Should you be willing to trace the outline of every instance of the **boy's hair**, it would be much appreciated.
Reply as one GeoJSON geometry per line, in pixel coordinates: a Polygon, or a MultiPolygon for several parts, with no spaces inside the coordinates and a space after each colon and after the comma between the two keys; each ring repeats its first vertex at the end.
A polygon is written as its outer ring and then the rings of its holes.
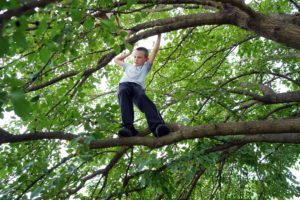
{"type": "Polygon", "coordinates": [[[142,51],[143,51],[146,58],[148,58],[149,54],[149,52],[147,48],[143,47],[139,47],[135,50],[142,51]]]}

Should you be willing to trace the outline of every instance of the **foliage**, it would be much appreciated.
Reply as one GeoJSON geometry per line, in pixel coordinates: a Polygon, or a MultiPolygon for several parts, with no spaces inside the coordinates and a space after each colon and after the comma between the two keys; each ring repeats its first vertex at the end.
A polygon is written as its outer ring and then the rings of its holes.
{"type": "MultiPolygon", "coordinates": [[[[3,25],[0,40],[0,118],[5,118],[10,111],[18,115],[2,128],[13,134],[21,134],[39,132],[57,132],[72,133],[81,136],[71,141],[57,140],[41,140],[16,143],[0,144],[0,199],[70,199],[129,199],[286,199],[300,196],[300,185],[290,171],[299,161],[299,145],[295,144],[253,142],[227,146],[244,136],[220,136],[209,138],[185,140],[156,149],[152,149],[143,146],[115,147],[104,149],[91,149],[89,145],[95,140],[102,140],[106,138],[115,138],[121,122],[116,95],[116,87],[123,73],[122,69],[113,64],[109,56],[118,54],[132,46],[125,39],[126,33],[114,34],[119,30],[128,29],[152,21],[173,17],[198,13],[214,13],[217,9],[195,4],[156,4],[154,0],[141,5],[137,0],[121,1],[119,6],[109,0],[64,0],[33,9],[18,17],[14,16],[3,25]],[[111,19],[100,19],[97,14],[111,11],[118,12],[122,27],[118,26],[114,15],[111,19]],[[78,142],[83,136],[87,138],[83,144],[78,142]],[[220,150],[214,150],[220,146],[225,146],[220,150]],[[107,59],[107,64],[101,65],[107,59]]],[[[253,32],[228,24],[223,25],[206,25],[183,28],[173,31],[163,31],[163,41],[153,67],[146,81],[146,93],[155,103],[166,121],[181,124],[189,127],[209,124],[274,119],[299,118],[299,101],[272,103],[268,103],[255,99],[252,94],[265,95],[260,86],[271,88],[276,93],[283,93],[287,91],[300,91],[300,78],[299,51],[267,39],[253,32]]],[[[274,13],[292,14],[296,12],[295,5],[289,1],[281,1],[272,2],[266,1],[252,1],[248,5],[258,12],[270,16],[274,13]]],[[[23,1],[9,0],[1,3],[0,9],[4,11],[23,6],[23,1]]],[[[143,114],[135,110],[136,127],[142,131],[148,126],[143,114]]],[[[155,25],[137,31],[147,31],[155,25]]],[[[136,46],[144,44],[142,39],[136,46]]]]}

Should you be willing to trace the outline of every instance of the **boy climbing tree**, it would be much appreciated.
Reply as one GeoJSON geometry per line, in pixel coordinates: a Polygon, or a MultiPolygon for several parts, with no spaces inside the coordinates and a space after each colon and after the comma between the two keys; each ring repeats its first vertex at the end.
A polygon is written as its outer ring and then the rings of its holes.
{"type": "Polygon", "coordinates": [[[121,109],[122,127],[117,134],[121,137],[128,137],[137,135],[138,133],[133,124],[134,120],[134,116],[133,103],[139,108],[139,110],[145,114],[148,124],[150,130],[151,130],[155,137],[161,137],[165,135],[169,134],[169,130],[160,114],[155,105],[147,96],[144,89],[145,83],[145,79],[150,70],[152,66],[157,53],[159,49],[161,38],[161,34],[159,34],[156,41],[155,46],[149,58],[148,54],[149,54],[147,49],[143,47],[139,47],[135,50],[134,55],[134,64],[131,64],[124,62],[124,59],[131,55],[132,52],[129,52],[114,59],[114,62],[118,65],[124,68],[125,72],[119,83],[118,94],[118,101],[121,109]]]}

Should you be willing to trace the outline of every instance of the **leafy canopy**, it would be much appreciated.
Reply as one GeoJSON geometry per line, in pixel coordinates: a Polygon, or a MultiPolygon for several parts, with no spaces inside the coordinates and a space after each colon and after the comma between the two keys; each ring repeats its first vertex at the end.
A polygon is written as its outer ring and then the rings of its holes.
{"type": "MultiPolygon", "coordinates": [[[[116,95],[116,87],[124,71],[111,62],[113,57],[127,49],[131,49],[131,43],[137,42],[136,47],[145,45],[143,39],[157,34],[151,31],[154,26],[159,26],[163,41],[153,67],[146,81],[146,93],[155,103],[167,122],[184,125],[188,128],[205,124],[255,121],[273,119],[299,118],[299,100],[276,102],[264,101],[265,94],[292,92],[299,92],[300,82],[299,69],[299,51],[268,39],[250,30],[228,24],[185,25],[201,19],[192,14],[214,14],[222,10],[224,1],[215,1],[187,3],[166,1],[142,1],[132,0],[116,2],[109,0],[64,0],[55,2],[46,1],[46,6],[34,7],[23,13],[14,15],[1,26],[0,53],[0,118],[6,120],[8,113],[15,113],[10,122],[1,127],[13,135],[22,135],[28,133],[61,133],[63,139],[69,133],[79,136],[68,141],[59,139],[53,140],[21,141],[16,143],[0,144],[0,199],[67,199],[71,197],[75,199],[226,199],[286,199],[300,196],[299,184],[290,170],[299,160],[299,145],[282,143],[263,143],[258,139],[248,143],[244,136],[219,136],[200,139],[184,140],[155,149],[142,146],[127,146],[102,149],[91,149],[89,145],[107,138],[115,138],[121,122],[116,95]],[[124,29],[131,29],[133,33],[132,39],[126,42],[124,29]],[[192,15],[182,24],[177,16],[192,15]],[[107,12],[113,12],[112,18],[100,18],[107,12]],[[116,22],[116,14],[121,22],[121,27],[116,22]]],[[[274,13],[296,14],[297,6],[291,1],[250,1],[247,5],[258,13],[273,17],[274,13]]],[[[35,1],[6,0],[0,3],[1,14],[35,1]]],[[[143,114],[135,109],[135,126],[146,133],[147,123],[143,114]]],[[[240,6],[233,3],[229,6],[240,6]]]]}

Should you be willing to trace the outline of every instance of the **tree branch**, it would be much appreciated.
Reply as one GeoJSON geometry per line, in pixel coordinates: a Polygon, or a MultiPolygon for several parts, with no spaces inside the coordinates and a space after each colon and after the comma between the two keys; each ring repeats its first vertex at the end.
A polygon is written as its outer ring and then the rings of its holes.
{"type": "MultiPolygon", "coordinates": [[[[106,167],[102,169],[100,169],[81,179],[81,182],[85,182],[95,177],[100,174],[104,174],[102,175],[107,176],[108,173],[112,168],[120,159],[123,155],[130,147],[124,147],[119,151],[118,151],[106,167]]],[[[79,191],[84,185],[85,184],[82,185],[82,184],[77,187],[73,189],[69,189],[65,191],[68,192],[69,195],[73,194],[79,191]]]]}
{"type": "MultiPolygon", "coordinates": [[[[152,148],[158,148],[184,140],[216,136],[237,135],[246,135],[269,134],[299,133],[300,132],[300,119],[281,119],[279,120],[256,121],[248,122],[227,123],[213,124],[206,124],[194,127],[180,126],[176,124],[168,124],[169,128],[174,132],[162,138],[148,138],[136,136],[136,137],[98,140],[94,140],[90,142],[90,147],[91,149],[121,146],[143,145],[152,148]]],[[[79,137],[78,135],[60,132],[37,132],[33,133],[19,135],[5,134],[0,134],[0,144],[21,142],[48,139],[57,139],[70,141],[79,137]]],[[[287,137],[285,141],[287,143],[300,143],[300,133],[298,138],[294,138],[287,137]]],[[[83,144],[86,138],[82,138],[77,141],[83,144]]],[[[275,138],[270,142],[275,142],[277,138],[275,138]]],[[[278,139],[279,143],[282,139],[278,139]]]]}
{"type": "Polygon", "coordinates": [[[75,76],[76,75],[80,73],[80,71],[72,71],[65,73],[55,78],[38,85],[32,86],[26,89],[26,92],[29,92],[38,90],[44,88],[60,81],[69,77],[75,76]]]}
{"type": "Polygon", "coordinates": [[[224,89],[232,93],[240,94],[244,94],[245,95],[250,96],[255,100],[262,102],[266,104],[272,104],[285,103],[296,102],[300,102],[300,90],[291,92],[279,93],[267,94],[262,96],[255,93],[250,92],[245,90],[235,89],[236,90],[224,89]]]}
{"type": "Polygon", "coordinates": [[[255,11],[251,8],[245,4],[243,0],[216,0],[214,1],[225,3],[225,4],[227,3],[238,8],[246,13],[251,17],[255,18],[259,18],[261,15],[261,14],[255,11]]]}
{"type": "Polygon", "coordinates": [[[298,10],[300,13],[300,5],[299,5],[293,0],[289,0],[291,3],[292,1],[292,3],[298,10]]]}
{"type": "MultiPolygon", "coordinates": [[[[9,20],[14,16],[17,17],[21,16],[34,9],[37,7],[44,7],[48,5],[49,4],[56,2],[60,2],[62,0],[37,0],[35,1],[30,1],[23,3],[23,5],[19,7],[12,9],[8,10],[2,14],[0,14],[0,27],[1,27],[9,20]]],[[[2,31],[0,34],[1,35],[2,35],[2,31]]]]}

